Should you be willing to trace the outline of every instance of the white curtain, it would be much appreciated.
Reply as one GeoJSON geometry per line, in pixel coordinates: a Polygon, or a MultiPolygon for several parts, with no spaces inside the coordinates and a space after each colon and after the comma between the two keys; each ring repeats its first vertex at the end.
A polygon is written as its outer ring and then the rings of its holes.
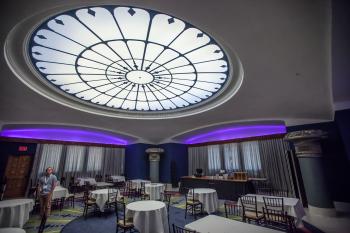
{"type": "Polygon", "coordinates": [[[239,149],[239,144],[237,143],[230,143],[228,144],[224,144],[223,147],[224,162],[226,171],[238,171],[242,170],[241,166],[240,165],[240,161],[239,156],[240,158],[239,149]]]}
{"type": "Polygon", "coordinates": [[[203,175],[209,175],[208,164],[208,151],[207,146],[202,146],[204,147],[189,147],[188,150],[188,174],[191,175],[195,174],[196,173],[196,169],[199,168],[203,169],[203,175]]]}
{"type": "Polygon", "coordinates": [[[242,142],[241,145],[243,159],[244,163],[244,167],[248,174],[253,175],[258,178],[261,171],[261,161],[260,154],[259,145],[258,141],[248,141],[246,142],[242,142]]]}
{"type": "Polygon", "coordinates": [[[212,145],[208,146],[208,166],[209,174],[213,174],[218,173],[221,168],[220,150],[220,146],[218,145],[212,145]]]}
{"type": "Polygon", "coordinates": [[[82,146],[70,145],[68,146],[67,147],[66,158],[64,171],[67,172],[78,172],[83,171],[85,157],[85,153],[86,147],[82,146]]]}
{"type": "Polygon", "coordinates": [[[59,171],[59,166],[61,158],[63,147],[63,145],[55,144],[43,144],[41,150],[41,157],[38,168],[37,173],[39,176],[44,172],[47,167],[51,167],[53,168],[55,172],[59,171]]]}
{"type": "Polygon", "coordinates": [[[89,147],[88,150],[88,154],[87,169],[85,170],[90,171],[101,171],[102,169],[104,149],[103,147],[89,147]]]}

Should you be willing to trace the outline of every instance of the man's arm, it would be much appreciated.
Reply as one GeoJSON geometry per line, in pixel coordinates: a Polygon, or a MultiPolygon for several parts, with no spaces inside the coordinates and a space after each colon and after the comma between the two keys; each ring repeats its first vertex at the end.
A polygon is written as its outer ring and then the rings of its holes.
{"type": "Polygon", "coordinates": [[[51,192],[50,190],[50,194],[51,196],[56,186],[57,182],[57,178],[55,177],[52,181],[51,192]]]}

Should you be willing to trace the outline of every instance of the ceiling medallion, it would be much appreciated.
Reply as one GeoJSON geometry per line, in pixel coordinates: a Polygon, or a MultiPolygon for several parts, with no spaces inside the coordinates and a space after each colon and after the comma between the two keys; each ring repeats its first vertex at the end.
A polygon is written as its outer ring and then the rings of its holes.
{"type": "Polygon", "coordinates": [[[225,52],[216,40],[203,31],[180,19],[160,12],[135,7],[117,6],[97,6],[70,10],[51,17],[40,24],[31,35],[29,41],[28,53],[33,66],[42,77],[52,85],[74,98],[93,105],[105,108],[130,112],[155,113],[176,111],[194,107],[215,98],[224,88],[230,78],[231,67],[225,52]]]}

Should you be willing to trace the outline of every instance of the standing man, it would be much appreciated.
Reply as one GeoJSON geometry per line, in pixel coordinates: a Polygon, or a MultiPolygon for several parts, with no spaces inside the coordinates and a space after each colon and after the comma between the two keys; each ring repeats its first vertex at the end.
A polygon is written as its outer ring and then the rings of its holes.
{"type": "Polygon", "coordinates": [[[57,177],[51,173],[53,172],[53,167],[48,167],[46,170],[46,174],[39,179],[40,202],[40,213],[41,217],[46,217],[46,218],[50,215],[51,207],[51,202],[52,194],[55,188],[57,181],[57,177]]]}

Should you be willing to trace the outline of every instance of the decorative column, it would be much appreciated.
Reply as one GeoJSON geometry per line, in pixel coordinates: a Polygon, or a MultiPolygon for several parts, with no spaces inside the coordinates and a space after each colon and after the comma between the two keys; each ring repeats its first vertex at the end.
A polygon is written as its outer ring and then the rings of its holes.
{"type": "Polygon", "coordinates": [[[331,195],[326,183],[324,167],[322,159],[323,154],[320,142],[322,139],[327,138],[327,133],[321,130],[303,130],[289,133],[285,136],[285,140],[293,142],[295,147],[296,154],[298,158],[309,206],[310,212],[320,215],[330,216],[334,216],[335,214],[334,204],[332,200],[331,195]]]}
{"type": "Polygon", "coordinates": [[[156,183],[159,182],[159,168],[160,154],[163,153],[164,153],[164,149],[160,148],[148,148],[146,151],[147,154],[149,154],[150,167],[149,168],[150,174],[150,178],[152,183],[156,183]]]}

